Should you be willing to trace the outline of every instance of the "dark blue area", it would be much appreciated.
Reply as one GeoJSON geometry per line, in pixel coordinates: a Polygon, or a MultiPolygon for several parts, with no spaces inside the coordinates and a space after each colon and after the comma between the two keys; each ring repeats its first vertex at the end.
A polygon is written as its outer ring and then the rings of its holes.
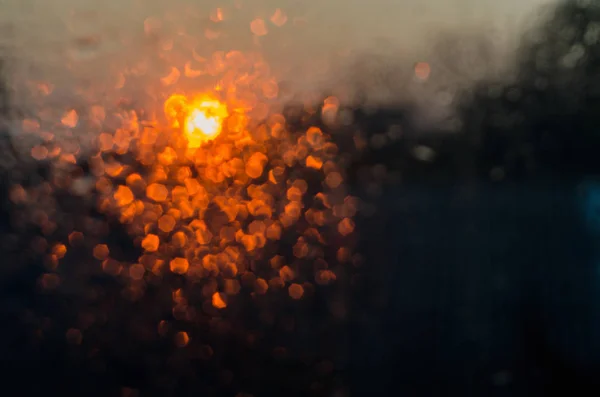
{"type": "Polygon", "coordinates": [[[400,395],[559,395],[584,385],[598,387],[593,375],[600,361],[600,346],[596,340],[600,328],[598,282],[593,241],[580,210],[576,184],[563,181],[530,182],[526,184],[484,184],[435,188],[429,187],[399,188],[385,196],[377,205],[381,215],[366,222],[363,228],[373,230],[364,245],[372,280],[372,288],[366,288],[355,306],[360,315],[353,332],[354,370],[363,376],[353,378],[362,395],[384,395],[394,390],[400,395]]]}

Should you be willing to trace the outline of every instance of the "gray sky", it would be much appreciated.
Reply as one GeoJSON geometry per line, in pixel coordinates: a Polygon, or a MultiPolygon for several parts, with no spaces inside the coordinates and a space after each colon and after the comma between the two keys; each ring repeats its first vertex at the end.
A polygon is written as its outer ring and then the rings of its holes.
{"type": "MultiPolygon", "coordinates": [[[[83,34],[96,31],[108,35],[120,30],[124,35],[141,29],[141,21],[148,16],[184,15],[192,18],[180,23],[189,29],[201,19],[207,17],[214,8],[223,7],[226,18],[235,4],[243,4],[237,13],[241,14],[249,20],[254,17],[268,17],[277,8],[284,10],[290,18],[300,17],[305,19],[305,27],[291,31],[283,29],[274,29],[267,35],[284,37],[297,47],[310,47],[315,52],[328,51],[335,47],[367,48],[384,39],[404,49],[418,48],[431,33],[445,29],[460,29],[479,28],[483,30],[495,30],[506,36],[520,28],[538,6],[551,0],[317,0],[76,0],[0,0],[0,25],[13,25],[14,37],[4,37],[0,40],[27,44],[31,53],[50,43],[58,43],[68,38],[64,35],[68,29],[73,34],[83,34]],[[96,15],[87,19],[79,17],[83,12],[96,15]]],[[[248,34],[249,26],[238,16],[239,24],[226,27],[233,34],[248,34]]]]}
{"type": "Polygon", "coordinates": [[[125,59],[133,59],[148,48],[142,44],[144,18],[153,17],[170,20],[171,34],[180,27],[192,35],[202,35],[205,21],[215,7],[222,7],[225,15],[223,30],[228,37],[220,39],[220,47],[250,48],[252,43],[249,22],[256,17],[268,19],[278,7],[288,15],[288,22],[280,28],[268,24],[269,33],[260,39],[262,48],[271,64],[287,79],[303,87],[318,87],[345,74],[343,62],[326,76],[316,77],[301,72],[338,56],[338,52],[349,51],[355,54],[374,50],[393,58],[417,59],[427,56],[429,46],[441,32],[479,32],[492,36],[499,63],[506,58],[524,26],[531,25],[539,6],[552,0],[276,0],[15,0],[0,0],[0,28],[11,33],[0,35],[0,45],[10,49],[14,62],[14,78],[50,79],[65,86],[77,78],[104,81],[113,77],[120,62],[125,59]],[[93,60],[78,68],[65,70],[65,57],[73,54],[74,40],[89,37],[100,38],[100,44],[93,54],[76,54],[93,60]]]}

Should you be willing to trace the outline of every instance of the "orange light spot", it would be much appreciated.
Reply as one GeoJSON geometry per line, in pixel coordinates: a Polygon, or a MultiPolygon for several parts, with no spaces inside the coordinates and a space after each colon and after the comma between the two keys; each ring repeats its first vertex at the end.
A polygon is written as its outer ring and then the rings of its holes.
{"type": "Polygon", "coordinates": [[[163,151],[163,152],[159,153],[157,157],[159,161],[161,164],[166,166],[170,165],[175,161],[177,160],[177,154],[174,149],[170,147],[166,147],[163,151]]]}
{"type": "Polygon", "coordinates": [[[282,230],[281,226],[277,223],[273,223],[267,228],[266,232],[266,236],[268,239],[277,241],[281,238],[282,230]]]}
{"type": "Polygon", "coordinates": [[[123,165],[115,161],[116,162],[105,163],[105,165],[104,169],[106,174],[114,178],[114,177],[118,177],[124,169],[123,165]]]}
{"type": "Polygon", "coordinates": [[[320,148],[323,144],[324,140],[323,134],[320,128],[316,127],[311,127],[307,130],[306,135],[306,139],[311,146],[316,149],[320,148]]]}
{"type": "Polygon", "coordinates": [[[134,280],[139,280],[143,279],[146,270],[145,269],[143,265],[139,264],[135,264],[130,267],[129,272],[130,277],[134,280]]]}
{"type": "Polygon", "coordinates": [[[61,119],[61,123],[65,126],[70,128],[74,128],[77,124],[79,120],[78,113],[74,110],[70,110],[65,113],[61,119]]]}
{"type": "Polygon", "coordinates": [[[174,84],[178,81],[181,74],[179,70],[177,68],[173,67],[172,66],[170,73],[166,76],[162,78],[161,79],[161,83],[165,86],[169,86],[174,84]]]}
{"type": "Polygon", "coordinates": [[[306,166],[317,170],[321,169],[322,165],[323,165],[323,161],[317,157],[310,155],[306,158],[306,166]]]}
{"type": "Polygon", "coordinates": [[[308,185],[306,181],[302,179],[298,179],[293,182],[293,186],[297,188],[304,194],[306,193],[308,189],[308,185]]]}
{"type": "Polygon", "coordinates": [[[345,263],[349,261],[350,261],[350,251],[347,247],[342,247],[337,250],[336,259],[341,263],[345,263]]]}
{"type": "Polygon", "coordinates": [[[330,172],[326,177],[325,181],[328,186],[333,189],[337,188],[341,184],[343,180],[341,175],[337,172],[330,172]]]}
{"type": "Polygon", "coordinates": [[[203,74],[205,73],[201,70],[196,70],[192,68],[191,63],[189,60],[184,66],[184,75],[189,78],[195,78],[203,74]]]}
{"type": "Polygon", "coordinates": [[[263,36],[267,34],[268,32],[266,25],[263,19],[259,18],[253,20],[250,25],[250,29],[253,34],[257,36],[263,36]]]}
{"type": "Polygon", "coordinates": [[[46,96],[50,94],[51,94],[54,89],[54,87],[52,84],[44,82],[42,82],[37,85],[37,87],[38,89],[42,95],[46,96]]]}
{"type": "Polygon", "coordinates": [[[416,78],[422,81],[426,81],[429,77],[431,72],[431,68],[429,64],[426,62],[417,62],[414,69],[416,78]]]}
{"type": "Polygon", "coordinates": [[[207,270],[211,272],[218,273],[218,267],[216,259],[217,258],[213,255],[206,255],[202,260],[202,266],[207,270]]]}
{"type": "Polygon", "coordinates": [[[157,235],[153,234],[148,234],[142,241],[141,245],[143,249],[149,252],[153,252],[157,251],[160,243],[159,238],[157,235]]]}
{"type": "Polygon", "coordinates": [[[216,8],[210,13],[210,17],[211,21],[216,22],[220,22],[224,20],[224,16],[223,9],[221,8],[216,8]]]}
{"type": "Polygon", "coordinates": [[[181,331],[175,334],[175,344],[179,347],[184,347],[188,344],[190,339],[187,333],[183,331],[181,331]]]}
{"type": "Polygon", "coordinates": [[[151,184],[147,187],[146,192],[147,197],[153,200],[158,202],[162,202],[166,200],[168,195],[168,189],[163,185],[158,183],[154,183],[152,184],[151,184]]]}
{"type": "Polygon", "coordinates": [[[125,84],[126,80],[125,76],[123,73],[119,73],[117,76],[117,80],[114,86],[114,88],[119,89],[123,88],[125,84]]]}
{"type": "Polygon", "coordinates": [[[212,296],[212,304],[215,308],[220,309],[224,309],[227,305],[226,301],[226,297],[224,294],[217,292],[215,292],[212,296]]]}
{"type": "Polygon", "coordinates": [[[151,145],[155,143],[158,137],[158,132],[155,128],[147,127],[143,129],[140,139],[140,142],[145,145],[151,145]]]}
{"type": "Polygon", "coordinates": [[[284,210],[286,215],[295,221],[296,220],[300,217],[302,209],[302,204],[296,201],[292,201],[285,206],[284,210]]]}
{"type": "Polygon", "coordinates": [[[187,243],[187,237],[184,232],[179,232],[175,233],[172,237],[172,245],[178,248],[183,248],[187,243]]]}
{"type": "Polygon", "coordinates": [[[193,148],[198,148],[205,142],[209,141],[217,137],[221,133],[224,120],[228,117],[227,107],[216,98],[206,95],[197,98],[190,102],[183,95],[172,95],[165,103],[164,109],[167,116],[171,121],[174,126],[180,126],[183,121],[183,130],[188,141],[188,147],[193,148]]]}
{"type": "Polygon", "coordinates": [[[20,185],[16,185],[12,187],[11,188],[9,195],[10,200],[14,203],[17,204],[25,203],[27,201],[28,197],[27,191],[20,185]]]}
{"type": "Polygon", "coordinates": [[[70,154],[63,154],[60,156],[60,160],[66,163],[75,164],[77,163],[77,161],[74,155],[70,154]]]}
{"type": "Polygon", "coordinates": [[[105,109],[101,106],[96,105],[91,107],[91,118],[94,122],[98,124],[102,123],[105,119],[106,117],[106,113],[105,109]]]}
{"type": "Polygon", "coordinates": [[[287,194],[286,195],[288,200],[293,201],[298,201],[298,202],[302,200],[302,192],[298,187],[292,186],[287,190],[287,194]]]}
{"type": "Polygon", "coordinates": [[[340,102],[338,98],[334,96],[328,96],[324,101],[324,105],[334,106],[336,107],[340,106],[340,102]]]}
{"type": "Polygon", "coordinates": [[[43,160],[47,158],[49,152],[47,148],[44,146],[39,145],[34,147],[31,150],[31,155],[34,159],[39,161],[43,160]]]}
{"type": "Polygon", "coordinates": [[[257,242],[255,237],[251,235],[243,235],[241,238],[241,242],[246,250],[249,252],[253,251],[256,247],[257,246],[257,242]]]}
{"type": "Polygon", "coordinates": [[[54,289],[60,284],[60,278],[58,275],[51,273],[45,273],[40,277],[39,281],[40,285],[42,288],[47,290],[54,289]]]}
{"type": "Polygon", "coordinates": [[[264,167],[268,159],[263,153],[256,152],[249,158],[245,166],[245,171],[247,175],[251,178],[257,178],[261,176],[264,170],[264,167]]]}
{"type": "Polygon", "coordinates": [[[68,237],[69,244],[72,246],[76,246],[81,244],[83,242],[84,238],[84,237],[83,233],[77,231],[73,231],[75,232],[70,233],[68,237]]]}
{"type": "Polygon", "coordinates": [[[96,259],[100,260],[104,260],[109,256],[110,252],[108,246],[105,244],[98,244],[94,247],[93,251],[93,255],[96,259]]]}
{"type": "Polygon", "coordinates": [[[31,133],[38,131],[40,128],[40,124],[38,121],[31,119],[26,119],[22,121],[22,128],[24,132],[31,133]]]}
{"type": "Polygon", "coordinates": [[[173,273],[180,274],[186,274],[189,268],[189,263],[187,259],[183,258],[174,258],[169,263],[170,269],[173,273]]]}
{"type": "Polygon", "coordinates": [[[238,294],[241,289],[241,286],[238,280],[234,279],[226,279],[224,283],[224,288],[225,292],[229,295],[234,295],[238,294]]]}
{"type": "Polygon", "coordinates": [[[322,285],[326,285],[331,283],[335,281],[336,280],[336,276],[332,271],[328,270],[321,270],[316,273],[315,280],[317,284],[322,285]]]}
{"type": "Polygon", "coordinates": [[[295,278],[295,274],[293,270],[288,266],[283,266],[279,271],[279,275],[281,279],[287,282],[291,281],[295,278]]]}
{"type": "Polygon", "coordinates": [[[122,207],[130,204],[134,200],[134,196],[130,188],[122,185],[117,188],[117,190],[114,194],[114,198],[118,206],[122,207]]]}
{"type": "Polygon", "coordinates": [[[338,223],[338,231],[341,235],[346,236],[350,234],[354,231],[355,224],[354,223],[351,218],[344,218],[343,220],[338,223]]]}
{"type": "Polygon", "coordinates": [[[122,268],[121,264],[117,261],[113,259],[109,258],[106,258],[102,263],[102,268],[104,272],[110,275],[115,276],[119,275],[121,273],[122,269],[122,268]]]}
{"type": "Polygon", "coordinates": [[[288,289],[288,292],[291,298],[297,300],[301,299],[304,294],[304,288],[299,284],[294,283],[293,285],[292,283],[288,289]]]}
{"type": "Polygon", "coordinates": [[[309,247],[302,237],[301,236],[293,247],[293,253],[295,257],[299,258],[303,258],[307,256],[309,252],[309,247]]]}
{"type": "Polygon", "coordinates": [[[273,14],[270,19],[272,23],[276,26],[280,27],[284,25],[287,21],[288,18],[285,12],[279,8],[277,8],[273,14]]]}
{"type": "Polygon", "coordinates": [[[277,276],[278,277],[273,277],[270,279],[268,284],[270,288],[275,289],[280,289],[284,287],[285,287],[285,283],[281,278],[277,276]]]}
{"type": "Polygon", "coordinates": [[[58,259],[60,259],[64,257],[67,251],[66,245],[58,243],[60,244],[56,244],[53,248],[52,253],[57,256],[58,259]]]}
{"type": "Polygon", "coordinates": [[[202,101],[190,113],[186,119],[185,126],[185,131],[188,137],[189,147],[199,147],[202,142],[213,139],[221,132],[223,120],[227,117],[227,111],[224,105],[216,101],[202,101]]]}
{"type": "Polygon", "coordinates": [[[275,255],[277,256],[272,257],[269,262],[272,268],[275,269],[280,269],[284,264],[284,257],[279,255],[275,255]]]}
{"type": "Polygon", "coordinates": [[[257,294],[264,294],[267,292],[268,288],[268,284],[265,279],[259,278],[258,278],[255,283],[254,289],[257,294]]]}
{"type": "Polygon", "coordinates": [[[140,174],[134,173],[129,175],[126,179],[126,183],[130,188],[139,189],[140,186],[145,186],[144,183],[145,183],[140,174]]]}
{"type": "Polygon", "coordinates": [[[170,327],[168,322],[164,320],[161,320],[158,325],[157,330],[159,335],[164,337],[167,333],[168,332],[170,327]]]}
{"type": "Polygon", "coordinates": [[[248,229],[249,233],[254,235],[259,234],[264,234],[266,227],[263,221],[254,220],[256,221],[252,221],[248,226],[248,229]]]}
{"type": "Polygon", "coordinates": [[[199,226],[195,233],[197,242],[202,245],[206,245],[209,244],[213,237],[212,233],[208,229],[206,225],[202,220],[198,224],[199,226]]]}
{"type": "Polygon", "coordinates": [[[161,216],[158,221],[158,226],[160,230],[166,233],[167,233],[171,232],[174,228],[176,224],[176,221],[174,217],[168,214],[161,216]]]}

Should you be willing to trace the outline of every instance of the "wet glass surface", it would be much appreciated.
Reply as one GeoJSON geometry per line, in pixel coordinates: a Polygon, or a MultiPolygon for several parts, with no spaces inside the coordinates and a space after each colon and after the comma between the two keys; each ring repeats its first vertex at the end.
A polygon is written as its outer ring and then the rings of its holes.
{"type": "Polygon", "coordinates": [[[488,1],[191,1],[0,0],[0,319],[0,358],[5,388],[27,395],[54,393],[95,396],[198,395],[233,396],[309,396],[448,395],[549,396],[598,389],[600,346],[598,239],[600,231],[600,203],[598,190],[600,9],[593,1],[488,1]]]}

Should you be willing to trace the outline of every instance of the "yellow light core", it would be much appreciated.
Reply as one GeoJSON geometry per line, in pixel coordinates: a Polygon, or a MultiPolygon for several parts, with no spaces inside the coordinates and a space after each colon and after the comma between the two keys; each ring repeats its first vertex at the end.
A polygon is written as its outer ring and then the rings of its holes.
{"type": "Polygon", "coordinates": [[[183,120],[183,130],[188,141],[188,147],[193,148],[201,147],[202,143],[215,139],[221,133],[224,120],[228,115],[227,107],[217,99],[207,95],[197,98],[190,102],[184,97],[180,95],[174,95],[165,102],[165,112],[172,121],[174,127],[180,127],[179,120],[183,120]]]}

